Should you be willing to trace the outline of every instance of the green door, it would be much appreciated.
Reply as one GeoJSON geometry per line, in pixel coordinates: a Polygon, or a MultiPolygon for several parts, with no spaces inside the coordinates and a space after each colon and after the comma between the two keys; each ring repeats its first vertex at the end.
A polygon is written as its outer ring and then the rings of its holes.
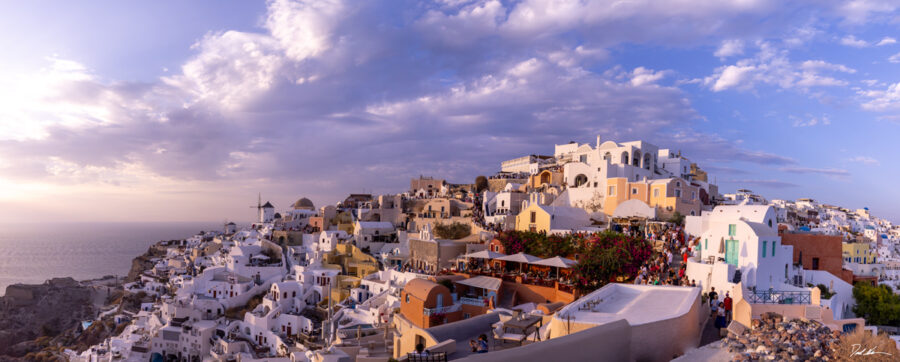
{"type": "Polygon", "coordinates": [[[733,265],[737,265],[738,261],[738,240],[726,240],[726,250],[725,257],[726,263],[733,265]]]}

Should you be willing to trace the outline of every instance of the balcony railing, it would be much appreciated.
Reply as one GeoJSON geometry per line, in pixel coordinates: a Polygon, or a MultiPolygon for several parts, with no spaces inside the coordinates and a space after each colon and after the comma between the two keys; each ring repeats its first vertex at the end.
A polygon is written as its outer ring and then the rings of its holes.
{"type": "Polygon", "coordinates": [[[445,314],[455,312],[460,309],[461,304],[454,304],[454,305],[437,308],[425,308],[424,311],[425,316],[430,316],[434,314],[445,314]]]}
{"type": "Polygon", "coordinates": [[[484,307],[488,305],[488,303],[486,299],[481,298],[461,297],[459,299],[462,304],[473,305],[473,306],[484,307]]]}
{"type": "Polygon", "coordinates": [[[747,299],[749,303],[764,304],[811,304],[811,293],[807,291],[761,291],[753,292],[751,291],[748,295],[747,299]]]}

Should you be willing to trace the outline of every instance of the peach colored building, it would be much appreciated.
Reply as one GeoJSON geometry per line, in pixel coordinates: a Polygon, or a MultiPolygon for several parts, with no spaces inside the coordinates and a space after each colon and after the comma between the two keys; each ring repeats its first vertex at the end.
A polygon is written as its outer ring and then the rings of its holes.
{"type": "Polygon", "coordinates": [[[677,212],[683,215],[700,215],[702,204],[700,196],[701,188],[681,178],[673,178],[649,180],[631,181],[624,177],[608,178],[606,196],[603,202],[603,212],[608,215],[613,215],[617,207],[624,202],[630,200],[639,200],[656,210],[657,218],[665,219],[677,212]]]}
{"type": "Polygon", "coordinates": [[[448,288],[429,280],[423,279],[413,279],[406,284],[401,292],[401,314],[413,324],[421,328],[428,328],[445,323],[457,321],[463,316],[459,306],[455,304],[448,288]]]}

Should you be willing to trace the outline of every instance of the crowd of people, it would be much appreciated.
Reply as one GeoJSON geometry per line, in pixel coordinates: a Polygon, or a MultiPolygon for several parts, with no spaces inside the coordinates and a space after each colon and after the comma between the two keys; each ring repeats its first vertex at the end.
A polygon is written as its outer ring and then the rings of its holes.
{"type": "MultiPolygon", "coordinates": [[[[687,242],[688,238],[681,227],[673,227],[667,226],[660,230],[646,232],[646,238],[655,243],[661,243],[661,249],[654,252],[652,257],[642,266],[633,283],[637,284],[660,285],[692,286],[696,288],[697,284],[695,280],[689,280],[686,275],[687,260],[690,256],[690,247],[687,242]]],[[[631,230],[625,230],[626,234],[636,232],[631,230]]]]}

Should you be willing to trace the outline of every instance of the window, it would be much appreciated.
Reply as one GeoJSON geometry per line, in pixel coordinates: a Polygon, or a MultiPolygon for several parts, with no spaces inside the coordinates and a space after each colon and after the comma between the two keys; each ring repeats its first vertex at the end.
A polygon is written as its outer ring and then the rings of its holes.
{"type": "Polygon", "coordinates": [[[632,194],[634,195],[638,193],[638,189],[636,188],[632,188],[632,194]]]}
{"type": "Polygon", "coordinates": [[[704,239],[704,249],[707,250],[708,250],[708,239],[704,239]]]}
{"type": "Polygon", "coordinates": [[[768,226],[771,227],[772,227],[773,224],[771,219],[769,219],[768,222],[768,226]]]}
{"type": "Polygon", "coordinates": [[[680,180],[679,182],[676,182],[676,186],[679,187],[681,186],[680,180]]]}
{"type": "Polygon", "coordinates": [[[777,242],[775,241],[773,241],[772,246],[772,251],[771,256],[774,257],[775,255],[776,248],[777,246],[777,242]]]}
{"type": "Polygon", "coordinates": [[[681,190],[679,189],[675,189],[675,196],[676,198],[680,198],[681,196],[681,190]]]}
{"type": "Polygon", "coordinates": [[[409,294],[407,294],[405,299],[407,304],[408,303],[410,302],[409,294]]]}
{"type": "Polygon", "coordinates": [[[658,189],[654,189],[653,196],[655,197],[659,197],[659,189],[657,188],[658,189]]]}
{"type": "Polygon", "coordinates": [[[579,161],[583,163],[586,163],[587,161],[587,155],[580,155],[579,157],[579,161]]]}
{"type": "Polygon", "coordinates": [[[812,270],[819,270],[819,258],[812,258],[812,270]]]}
{"type": "Polygon", "coordinates": [[[530,214],[530,223],[535,223],[536,221],[536,212],[534,211],[533,210],[530,214]]]}
{"type": "Polygon", "coordinates": [[[616,186],[609,186],[608,195],[611,196],[615,196],[616,188],[616,186]]]}
{"type": "Polygon", "coordinates": [[[766,256],[767,250],[767,241],[763,241],[762,244],[762,257],[764,258],[766,256]]]}
{"type": "Polygon", "coordinates": [[[736,224],[730,224],[728,230],[728,235],[731,236],[735,236],[736,234],[736,224]]]}
{"type": "Polygon", "coordinates": [[[593,188],[594,186],[596,188],[598,185],[597,181],[596,183],[595,181],[593,184],[593,188]]]}
{"type": "Polygon", "coordinates": [[[693,192],[692,190],[691,195],[691,200],[695,200],[696,198],[696,192],[693,192]]]}

